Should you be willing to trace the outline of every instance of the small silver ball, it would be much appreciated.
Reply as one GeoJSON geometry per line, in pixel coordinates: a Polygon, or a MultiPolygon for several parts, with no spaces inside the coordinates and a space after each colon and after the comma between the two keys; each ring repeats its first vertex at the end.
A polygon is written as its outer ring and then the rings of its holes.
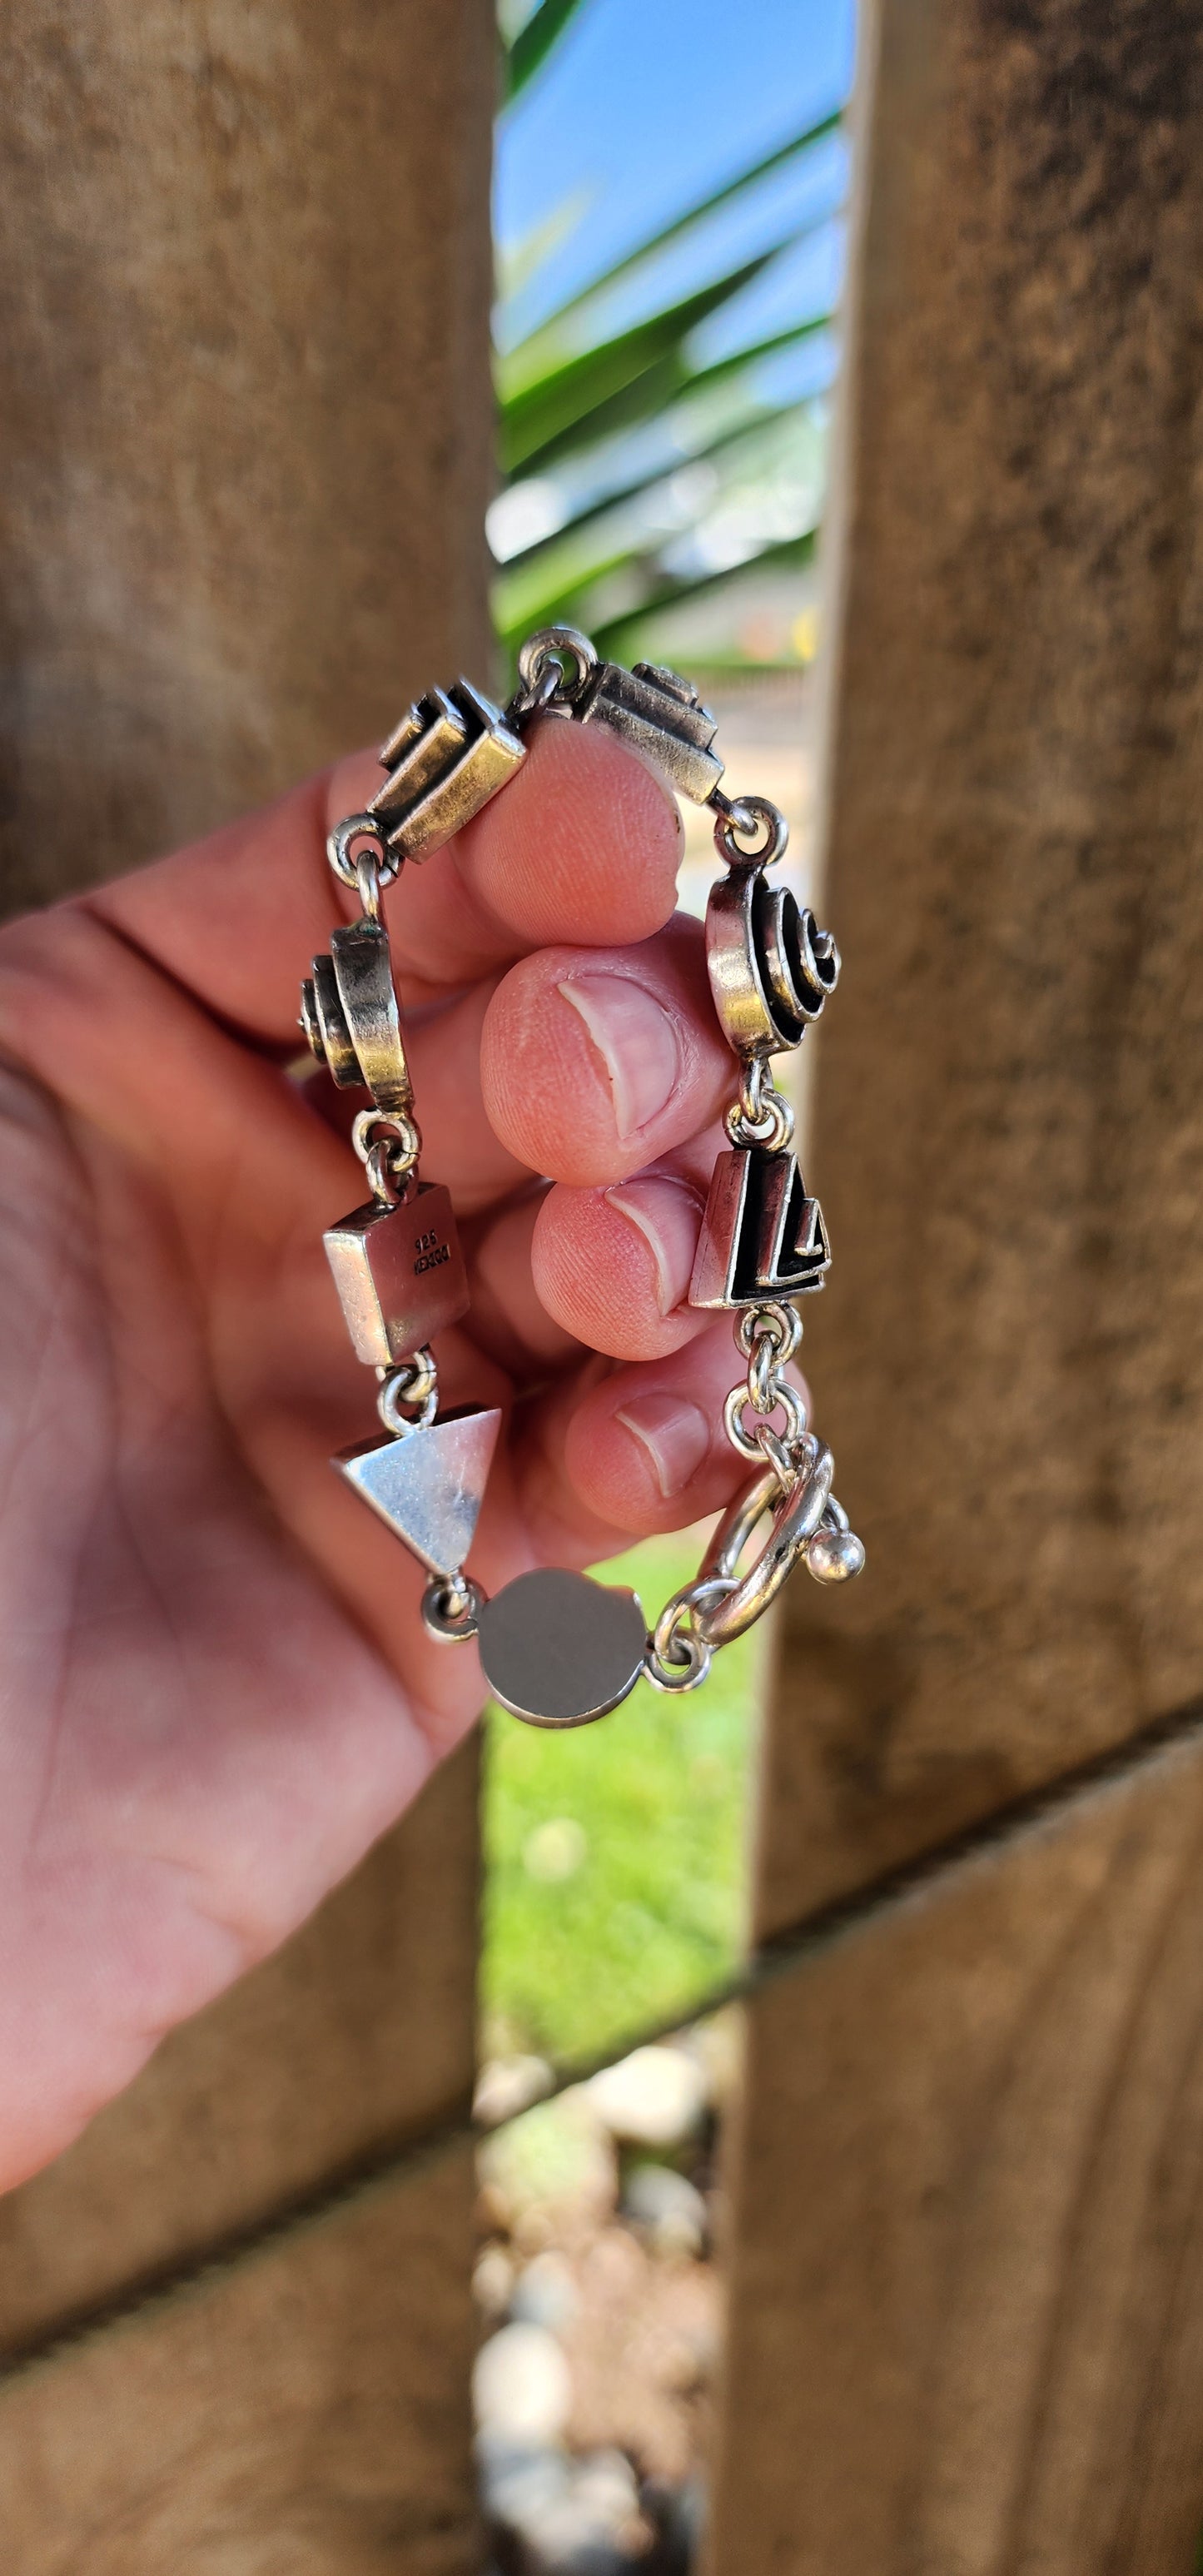
{"type": "Polygon", "coordinates": [[[840,1529],[831,1530],[821,1526],[806,1548],[806,1559],[809,1572],[819,1583],[832,1584],[851,1580],[861,1572],[866,1561],[864,1546],[853,1531],[840,1529]]]}

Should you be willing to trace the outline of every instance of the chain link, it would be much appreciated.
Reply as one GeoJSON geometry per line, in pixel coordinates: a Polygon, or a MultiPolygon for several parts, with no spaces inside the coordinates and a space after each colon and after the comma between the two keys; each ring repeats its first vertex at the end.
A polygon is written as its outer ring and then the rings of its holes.
{"type": "Polygon", "coordinates": [[[711,1575],[680,1588],[664,1606],[650,1635],[644,1665],[646,1675],[656,1689],[671,1693],[689,1692],[703,1684],[710,1669],[711,1651],[696,1627],[697,1615],[736,1587],[732,1578],[711,1575]]]}
{"type": "Polygon", "coordinates": [[[375,845],[372,855],[376,870],[376,900],[378,909],[379,892],[392,884],[399,875],[403,861],[401,857],[389,853],[379,818],[367,811],[344,818],[332,829],[327,840],[327,855],[330,866],[341,882],[360,891],[362,902],[364,895],[358,872],[361,862],[352,855],[354,844],[368,839],[375,845]]]}
{"type": "Polygon", "coordinates": [[[417,1167],[423,1141],[415,1120],[400,1112],[384,1111],[374,1106],[358,1113],[352,1125],[352,1144],[365,1169],[373,1194],[382,1208],[398,1205],[405,1194],[407,1183],[417,1167]]]}
{"type": "Polygon", "coordinates": [[[726,1111],[724,1123],[731,1143],[737,1147],[760,1146],[775,1152],[789,1149],[793,1142],[795,1123],[793,1109],[773,1082],[768,1058],[757,1056],[741,1065],[737,1098],[726,1111]]]}
{"type": "Polygon", "coordinates": [[[377,1400],[377,1410],[384,1427],[396,1437],[403,1438],[414,1429],[427,1427],[436,1418],[438,1402],[437,1364],[430,1346],[425,1346],[410,1358],[393,1367],[379,1372],[380,1382],[377,1400]]]}

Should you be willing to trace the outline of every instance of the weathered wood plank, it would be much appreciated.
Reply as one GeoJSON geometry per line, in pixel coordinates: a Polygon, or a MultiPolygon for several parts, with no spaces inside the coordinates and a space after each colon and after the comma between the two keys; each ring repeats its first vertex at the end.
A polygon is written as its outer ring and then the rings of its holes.
{"type": "Polygon", "coordinates": [[[297,0],[249,11],[236,0],[15,0],[7,12],[0,128],[6,177],[0,279],[4,332],[0,433],[5,459],[0,598],[4,692],[1,862],[7,909],[172,845],[279,790],[344,748],[389,729],[413,691],[481,662],[486,647],[483,512],[492,463],[485,332],[491,277],[487,188],[496,52],[485,0],[397,0],[393,7],[297,0]]]}
{"type": "MultiPolygon", "coordinates": [[[[847,970],[819,1050],[813,1162],[837,1257],[807,1348],[841,1492],[868,1544],[868,1573],[844,1600],[793,1587],[767,1755],[756,1920],[770,1931],[1112,1744],[1203,1688],[1203,563],[1203,7],[1138,0],[870,0],[847,376],[827,772],[829,904],[847,970]]],[[[731,2346],[714,2564],[727,2576],[1155,2576],[1190,2567],[1203,2514],[1198,1871],[1203,1785],[1192,1755],[974,1870],[757,2004],[734,2196],[731,2346]]]]}
{"type": "MultiPolygon", "coordinates": [[[[0,751],[4,909],[58,893],[211,825],[392,721],[408,695],[488,651],[482,524],[491,475],[488,177],[496,40],[490,0],[349,0],[254,9],[208,0],[15,0],[5,28],[3,306],[0,751]]],[[[384,2566],[448,2575],[469,2563],[469,2162],[462,2156],[383,2217],[359,2217],[205,2309],[179,2309],[171,2333],[138,2329],[4,2401],[6,2556],[24,2570],[384,2566]]],[[[458,2110],[472,2083],[476,1903],[475,1751],[465,1748],[404,1823],[284,1952],[166,2044],[138,2082],[57,2165],[0,2207],[0,2351],[199,2253],[381,2146],[458,2110]]]]}
{"type": "Polygon", "coordinates": [[[819,1041],[813,1165],[836,1247],[832,1278],[808,1325],[807,1354],[843,1497],[870,1550],[866,1577],[834,1601],[803,1581],[789,1596],[761,1911],[771,1923],[978,1814],[1196,1691],[1203,1672],[1203,835],[1203,8],[1129,0],[1101,14],[1087,0],[888,0],[867,10],[861,205],[850,333],[827,798],[828,899],[846,970],[819,1041]]]}
{"type": "Polygon", "coordinates": [[[33,2576],[162,2576],[186,2569],[194,2576],[428,2576],[472,2576],[480,2559],[463,2462],[463,2397],[471,2364],[471,2325],[460,2288],[468,2260],[469,2155],[464,2151],[416,2179],[368,2200],[216,2282],[0,2390],[0,2485],[4,2498],[6,2564],[33,2576]]]}
{"type": "Polygon", "coordinates": [[[1109,1789],[1004,1854],[961,1868],[939,1894],[905,1905],[772,1989],[752,2008],[726,2374],[725,2440],[711,2565],[730,2576],[1078,2576],[1188,2576],[1203,2523],[1203,1787],[1203,1754],[1165,1756],[1138,1784],[1109,1789]]]}

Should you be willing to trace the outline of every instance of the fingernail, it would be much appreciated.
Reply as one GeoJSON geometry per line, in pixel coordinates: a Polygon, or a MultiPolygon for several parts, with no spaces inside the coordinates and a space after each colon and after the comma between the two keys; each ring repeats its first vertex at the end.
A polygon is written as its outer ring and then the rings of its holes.
{"type": "Polygon", "coordinates": [[[651,1392],[633,1399],[614,1415],[645,1448],[651,1461],[661,1495],[668,1501],[686,1486],[702,1464],[710,1446],[711,1426],[701,1408],[691,1400],[667,1392],[651,1392]]]}
{"type": "Polygon", "coordinates": [[[581,976],[556,988],[578,1014],[603,1062],[611,1092],[618,1136],[625,1140],[647,1125],[670,1101],[680,1076],[680,1049],[675,1021],[654,993],[627,976],[581,976]]]}
{"type": "Polygon", "coordinates": [[[644,1175],[606,1190],[605,1202],[634,1226],[652,1253],[656,1271],[658,1308],[662,1316],[668,1317],[686,1299],[692,1274],[699,1230],[700,1202],[696,1193],[685,1182],[666,1175],[644,1175]]]}

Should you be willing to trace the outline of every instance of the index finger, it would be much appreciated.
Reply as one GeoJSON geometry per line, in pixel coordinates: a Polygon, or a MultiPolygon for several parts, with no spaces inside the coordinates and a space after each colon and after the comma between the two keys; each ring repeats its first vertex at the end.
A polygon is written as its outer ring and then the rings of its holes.
{"type": "MultiPolygon", "coordinates": [[[[409,1002],[457,988],[551,942],[591,945],[638,941],[662,926],[673,912],[682,827],[673,795],[641,760],[605,730],[547,718],[532,728],[527,759],[509,784],[452,840],[422,863],[409,862],[385,902],[395,961],[409,1002]]],[[[336,921],[358,908],[326,863],[326,833],[335,820],[363,808],[381,776],[373,756],[362,752],[311,779],[277,803],[85,898],[91,909],[219,1016],[265,1045],[297,1046],[298,986],[336,921]]]]}

